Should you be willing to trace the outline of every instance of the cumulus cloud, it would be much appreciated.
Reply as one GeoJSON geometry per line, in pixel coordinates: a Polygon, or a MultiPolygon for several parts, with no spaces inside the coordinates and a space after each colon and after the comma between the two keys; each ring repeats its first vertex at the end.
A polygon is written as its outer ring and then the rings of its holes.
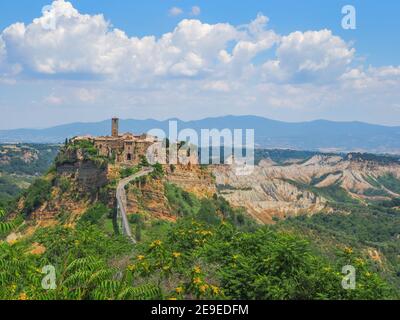
{"type": "Polygon", "coordinates": [[[49,75],[85,75],[113,77],[133,81],[145,78],[172,76],[193,77],[203,74],[210,74],[216,70],[221,62],[243,63],[250,60],[258,53],[271,47],[275,40],[273,32],[264,30],[266,18],[259,17],[246,31],[226,23],[212,24],[203,23],[198,20],[182,20],[172,32],[164,34],[158,39],[153,36],[138,38],[134,37],[130,38],[121,30],[112,28],[102,15],[89,15],[81,14],[68,2],[59,0],[54,2],[41,18],[36,19],[30,24],[16,23],[5,29],[1,36],[10,54],[9,62],[21,64],[25,72],[49,75]],[[232,53],[225,51],[232,40],[236,45],[232,53]],[[55,28],[48,28],[51,19],[55,28]],[[218,59],[225,55],[225,61],[218,59]],[[259,24],[261,18],[263,25],[259,24]]]}
{"type": "MultiPolygon", "coordinates": [[[[354,47],[328,30],[308,31],[304,32],[296,31],[286,35],[280,35],[268,27],[269,18],[260,13],[246,25],[235,26],[229,23],[208,24],[196,19],[182,19],[173,30],[160,36],[130,37],[124,31],[112,27],[103,15],[91,15],[80,13],[68,1],[56,0],[39,17],[28,24],[20,23],[12,24],[0,34],[0,82],[11,82],[21,79],[50,79],[61,85],[75,81],[93,82],[98,90],[81,90],[74,96],[78,102],[92,104],[97,101],[98,91],[119,90],[113,96],[113,101],[119,100],[125,105],[160,105],[174,101],[183,105],[202,103],[214,104],[203,91],[209,91],[224,99],[220,102],[228,113],[234,113],[229,108],[258,106],[259,111],[266,107],[283,108],[316,108],[338,103],[337,95],[349,96],[349,90],[357,90],[361,93],[379,95],[384,92],[389,103],[395,103],[400,82],[400,66],[390,66],[375,68],[356,64],[354,47]],[[139,100],[137,92],[130,94],[129,90],[141,91],[139,100]]],[[[62,104],[65,100],[58,101],[50,95],[47,102],[51,104],[62,104]]],[[[182,10],[176,7],[169,10],[172,15],[182,15],[182,10]]],[[[200,15],[201,9],[193,6],[191,15],[200,15]]]]}
{"type": "Polygon", "coordinates": [[[268,78],[288,81],[305,82],[324,81],[330,81],[334,80],[345,72],[348,65],[352,62],[355,52],[355,48],[350,48],[348,44],[338,37],[333,35],[331,31],[327,30],[320,31],[294,32],[286,36],[282,37],[279,45],[276,51],[277,60],[267,61],[264,65],[264,70],[268,78]]]}

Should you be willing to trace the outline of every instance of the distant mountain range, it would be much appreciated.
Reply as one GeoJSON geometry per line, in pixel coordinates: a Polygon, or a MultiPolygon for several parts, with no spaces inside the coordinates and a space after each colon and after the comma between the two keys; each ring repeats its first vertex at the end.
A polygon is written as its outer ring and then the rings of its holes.
{"type": "MultiPolygon", "coordinates": [[[[178,123],[178,130],[191,128],[199,132],[203,129],[254,129],[256,146],[262,148],[276,148],[302,150],[315,150],[329,152],[350,152],[393,153],[400,154],[400,127],[392,127],[356,122],[339,122],[320,120],[308,122],[290,123],[272,120],[255,116],[224,116],[226,117],[209,118],[193,121],[182,121],[174,118],[178,123]]],[[[80,135],[110,135],[110,119],[101,122],[89,123],[74,123],[43,129],[28,129],[0,130],[0,143],[62,143],[65,139],[80,135]]],[[[162,121],[152,120],[120,120],[120,132],[126,132],[143,133],[155,128],[163,130],[168,133],[169,120],[162,121]]]]}

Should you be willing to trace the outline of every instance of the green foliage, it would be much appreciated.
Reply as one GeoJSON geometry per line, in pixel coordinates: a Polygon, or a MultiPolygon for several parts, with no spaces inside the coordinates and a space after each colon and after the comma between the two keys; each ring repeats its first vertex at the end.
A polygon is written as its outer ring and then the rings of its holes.
{"type": "Polygon", "coordinates": [[[290,227],[302,234],[308,234],[312,240],[328,248],[327,251],[331,251],[329,244],[339,243],[358,248],[373,248],[377,250],[385,257],[383,268],[383,275],[400,288],[400,262],[398,258],[398,247],[399,243],[398,236],[400,228],[400,213],[388,206],[398,204],[394,201],[384,203],[386,207],[379,204],[370,204],[369,206],[336,204],[335,208],[338,212],[329,215],[324,213],[319,214],[308,217],[289,218],[288,220],[279,222],[279,227],[290,227]]]}
{"type": "Polygon", "coordinates": [[[66,193],[66,192],[70,191],[71,187],[71,182],[69,178],[65,177],[60,177],[58,180],[58,184],[62,193],[66,193]]]}
{"type": "Polygon", "coordinates": [[[213,201],[209,199],[202,199],[201,201],[200,208],[196,216],[199,220],[206,223],[211,225],[215,225],[221,222],[221,218],[217,214],[217,209],[213,201]]]}
{"type": "Polygon", "coordinates": [[[365,190],[363,193],[363,195],[370,197],[381,196],[385,197],[390,196],[388,192],[385,190],[381,188],[377,189],[372,188],[365,190]]]}
{"type": "Polygon", "coordinates": [[[333,203],[344,203],[357,204],[358,202],[357,200],[352,198],[345,189],[335,184],[330,186],[324,187],[317,187],[303,183],[292,180],[287,180],[287,182],[292,184],[302,190],[306,190],[311,192],[324,198],[333,203]]]}
{"type": "Polygon", "coordinates": [[[345,159],[348,160],[362,162],[374,162],[375,164],[384,165],[398,164],[399,158],[398,156],[392,155],[381,155],[366,153],[350,153],[346,155],[345,159]]]}
{"type": "MultiPolygon", "coordinates": [[[[5,205],[13,199],[18,196],[18,195],[22,190],[20,186],[19,187],[20,182],[16,178],[9,175],[4,175],[0,176],[0,206],[1,204],[5,205]]],[[[22,179],[25,180],[26,182],[26,179],[22,179]]]]}
{"type": "MultiPolygon", "coordinates": [[[[41,286],[41,281],[44,276],[41,271],[41,266],[45,263],[54,262],[46,257],[40,259],[24,252],[24,248],[19,245],[11,246],[3,243],[0,247],[0,299],[41,300],[66,300],[99,300],[122,299],[156,299],[160,297],[158,288],[151,285],[134,286],[126,271],[110,266],[104,259],[95,254],[79,257],[76,249],[71,248],[71,252],[60,253],[59,259],[62,263],[56,265],[57,269],[56,288],[52,290],[44,290],[41,286]]],[[[75,240],[75,248],[81,245],[75,240]]]]}
{"type": "Polygon", "coordinates": [[[0,235],[9,231],[15,226],[13,222],[9,222],[5,221],[6,214],[5,210],[0,207],[0,235]]]}
{"type": "Polygon", "coordinates": [[[94,143],[88,140],[77,140],[79,141],[74,141],[72,144],[68,145],[68,147],[74,150],[81,150],[89,156],[95,156],[98,154],[98,150],[95,148],[94,143]]]}
{"type": "Polygon", "coordinates": [[[55,158],[59,150],[59,145],[33,144],[18,144],[16,145],[0,145],[0,160],[5,160],[0,162],[0,171],[21,176],[27,175],[32,176],[43,174],[50,166],[55,158]],[[30,154],[34,156],[27,161],[24,156],[30,154]]]}
{"type": "Polygon", "coordinates": [[[88,224],[91,225],[96,225],[101,223],[105,221],[103,220],[108,217],[110,213],[110,210],[104,205],[100,203],[97,203],[89,208],[84,214],[79,221],[79,224],[82,225],[88,224]]]}
{"type": "Polygon", "coordinates": [[[38,208],[46,201],[50,198],[52,185],[51,181],[44,179],[39,179],[34,182],[24,194],[24,199],[25,197],[23,212],[25,216],[29,216],[32,212],[38,208]]]}
{"type": "Polygon", "coordinates": [[[193,297],[200,299],[369,299],[385,299],[395,297],[394,293],[384,280],[370,269],[364,260],[360,260],[356,255],[343,252],[338,255],[335,263],[330,263],[322,255],[315,253],[308,242],[289,232],[278,232],[268,227],[261,228],[255,232],[242,232],[230,224],[224,223],[212,225],[189,218],[183,218],[175,225],[171,225],[166,238],[146,242],[139,246],[137,256],[129,267],[135,278],[155,281],[160,284],[160,289],[164,296],[182,299],[193,297]],[[343,276],[341,270],[347,263],[356,266],[358,277],[356,290],[347,291],[341,287],[343,276]],[[176,289],[170,292],[171,280],[176,289]]]}
{"type": "Polygon", "coordinates": [[[69,143],[61,149],[55,160],[56,167],[58,167],[67,164],[74,164],[77,160],[77,152],[79,151],[82,158],[86,161],[91,161],[99,168],[105,168],[111,160],[107,157],[103,156],[100,156],[98,150],[95,146],[93,141],[88,140],[76,140],[69,143]]]}
{"type": "Polygon", "coordinates": [[[139,166],[142,167],[150,167],[150,164],[145,156],[141,156],[140,158],[140,162],[139,166]]]}
{"type": "MultiPolygon", "coordinates": [[[[327,259],[304,239],[289,231],[278,231],[273,227],[263,227],[249,232],[222,220],[225,214],[229,217],[231,209],[217,197],[212,200],[197,202],[199,212],[190,217],[179,219],[176,224],[166,224],[133,248],[128,239],[105,232],[99,222],[106,214],[106,208],[98,206],[89,209],[75,229],[60,226],[39,229],[32,238],[12,246],[5,244],[0,245],[0,299],[80,299],[91,300],[124,299],[297,299],[385,299],[397,297],[384,280],[371,268],[366,260],[362,259],[351,248],[340,252],[333,261],[327,259]],[[41,268],[47,264],[55,265],[57,276],[57,289],[48,291],[43,290],[40,285],[42,277],[41,268]],[[341,286],[342,277],[341,268],[349,263],[357,268],[357,286],[355,290],[344,290],[341,286]],[[47,248],[40,257],[28,254],[30,244],[36,242],[47,248]],[[207,219],[212,215],[219,216],[219,221],[207,219]]],[[[136,226],[141,224],[141,218],[135,217],[136,226]]]]}
{"type": "Polygon", "coordinates": [[[179,217],[193,217],[209,224],[218,224],[223,219],[242,229],[250,230],[254,230],[256,224],[252,219],[248,218],[244,210],[242,209],[233,209],[224,198],[216,195],[210,199],[203,199],[199,200],[196,196],[188,192],[187,192],[173,184],[165,183],[165,193],[170,205],[179,217]]]}
{"type": "Polygon", "coordinates": [[[120,174],[121,178],[126,178],[135,174],[139,172],[140,170],[141,169],[137,166],[133,166],[135,167],[124,167],[120,169],[120,174]]]}
{"type": "Polygon", "coordinates": [[[151,174],[152,178],[155,179],[159,179],[164,177],[165,173],[163,168],[161,164],[160,163],[156,163],[153,167],[154,171],[151,174]]]}
{"type": "Polygon", "coordinates": [[[17,199],[29,186],[38,176],[44,174],[48,169],[58,152],[59,146],[51,145],[20,144],[16,145],[0,145],[0,170],[1,174],[0,179],[0,205],[10,210],[14,207],[17,199]]]}
{"type": "Polygon", "coordinates": [[[338,259],[336,264],[330,264],[322,257],[312,252],[309,242],[289,233],[272,232],[269,228],[263,228],[252,234],[243,234],[235,235],[234,241],[224,245],[225,255],[217,254],[221,247],[218,242],[214,242],[208,246],[213,258],[219,258],[219,273],[222,279],[222,286],[225,290],[226,295],[235,299],[299,300],[322,299],[330,299],[387,298],[391,297],[391,290],[379,276],[374,277],[374,283],[370,283],[369,279],[365,282],[358,279],[358,288],[353,292],[345,290],[340,286],[343,278],[341,271],[342,266],[353,262],[349,261],[340,263],[338,259]],[[366,285],[370,285],[368,289],[379,286],[377,290],[372,292],[366,291],[366,285]]]}
{"type": "Polygon", "coordinates": [[[200,207],[199,200],[191,194],[183,190],[172,184],[166,183],[165,186],[165,194],[167,198],[169,203],[173,209],[177,216],[181,217],[188,216],[192,215],[196,213],[200,207]]]}
{"type": "Polygon", "coordinates": [[[333,176],[337,176],[335,175],[341,174],[341,171],[336,171],[338,172],[331,172],[324,174],[319,177],[313,177],[313,178],[310,184],[314,186],[325,180],[328,177],[332,175],[333,176]]]}
{"type": "Polygon", "coordinates": [[[377,178],[377,181],[381,184],[386,188],[396,193],[400,193],[400,180],[394,176],[395,175],[389,173],[377,178]]]}
{"type": "Polygon", "coordinates": [[[323,153],[310,151],[290,150],[274,149],[270,150],[262,149],[255,149],[255,163],[258,164],[261,160],[269,158],[273,161],[281,165],[283,165],[292,160],[295,159],[299,161],[305,161],[316,155],[322,154],[323,153]]]}

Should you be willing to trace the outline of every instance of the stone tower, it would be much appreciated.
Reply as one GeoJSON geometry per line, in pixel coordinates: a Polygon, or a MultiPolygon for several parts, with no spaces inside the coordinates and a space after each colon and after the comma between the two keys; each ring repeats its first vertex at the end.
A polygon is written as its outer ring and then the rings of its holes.
{"type": "Polygon", "coordinates": [[[112,137],[118,137],[119,135],[119,119],[117,118],[113,118],[112,121],[112,137]]]}

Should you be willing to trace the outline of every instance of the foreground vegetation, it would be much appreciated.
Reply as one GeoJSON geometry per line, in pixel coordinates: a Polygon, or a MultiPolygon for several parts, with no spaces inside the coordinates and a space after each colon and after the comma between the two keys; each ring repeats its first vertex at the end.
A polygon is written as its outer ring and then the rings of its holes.
{"type": "Polygon", "coordinates": [[[303,234],[321,247],[330,255],[331,248],[339,243],[343,245],[350,246],[373,256],[371,260],[373,265],[374,270],[380,270],[381,274],[391,283],[398,288],[400,288],[400,259],[399,254],[400,240],[399,236],[400,232],[400,212],[397,208],[400,199],[396,200],[372,204],[365,206],[358,204],[335,204],[336,213],[328,215],[325,213],[318,214],[311,217],[302,217],[290,218],[279,223],[279,227],[303,234]]]}
{"type": "Polygon", "coordinates": [[[177,224],[164,224],[162,228],[154,226],[163,231],[154,238],[146,240],[135,247],[124,238],[105,232],[99,224],[82,223],[75,229],[60,227],[40,229],[31,239],[12,245],[2,243],[0,249],[0,274],[0,299],[374,299],[395,298],[395,293],[379,275],[370,270],[367,261],[359,257],[349,248],[342,252],[334,264],[312,251],[308,242],[291,233],[274,231],[267,227],[261,228],[254,232],[245,232],[227,222],[210,224],[194,217],[181,219],[177,224]],[[348,263],[358,267],[357,290],[344,290],[341,286],[342,277],[341,268],[348,263]],[[47,265],[53,265],[56,269],[57,281],[55,290],[44,290],[41,285],[43,277],[42,268],[47,265]],[[47,249],[43,255],[34,255],[29,251],[33,243],[39,243],[47,249]]]}
{"type": "Polygon", "coordinates": [[[110,228],[112,213],[105,205],[97,203],[87,211],[73,228],[60,224],[54,227],[38,229],[33,235],[13,244],[3,242],[0,246],[0,299],[214,299],[392,299],[397,297],[395,289],[374,268],[370,261],[355,247],[343,247],[337,250],[331,259],[321,250],[294,231],[281,227],[260,227],[236,209],[232,209],[223,199],[216,197],[206,200],[199,199],[173,185],[167,185],[166,194],[172,207],[177,206],[184,208],[177,223],[171,223],[157,220],[144,222],[140,219],[131,219],[132,225],[140,223],[144,235],[136,246],[110,228]],[[357,270],[356,290],[343,290],[342,285],[342,267],[346,265],[354,265],[357,270]],[[48,265],[55,267],[56,283],[52,290],[43,289],[42,282],[48,271],[48,265]],[[43,248],[38,255],[37,248],[43,248]]]}

